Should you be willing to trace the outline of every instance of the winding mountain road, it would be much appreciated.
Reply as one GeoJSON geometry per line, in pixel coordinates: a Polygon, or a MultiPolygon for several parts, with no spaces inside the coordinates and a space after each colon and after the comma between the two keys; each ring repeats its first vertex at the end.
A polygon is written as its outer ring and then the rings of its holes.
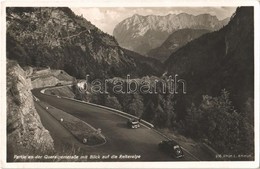
{"type": "MultiPolygon", "coordinates": [[[[118,155],[116,156],[125,155],[140,155],[140,158],[136,159],[129,159],[135,161],[197,161],[196,157],[184,150],[185,157],[182,159],[174,159],[158,149],[158,143],[166,138],[159,134],[153,129],[143,126],[137,129],[129,129],[126,125],[127,119],[109,110],[65,98],[58,98],[55,96],[47,95],[40,92],[43,89],[34,89],[32,91],[33,95],[39,98],[40,102],[44,102],[54,107],[70,114],[82,120],[96,128],[100,128],[103,134],[106,138],[106,143],[102,145],[93,147],[87,146],[79,142],[41,106],[35,101],[35,106],[40,116],[42,122],[45,128],[48,129],[54,140],[55,148],[58,149],[68,149],[72,146],[79,147],[82,154],[89,155],[118,155]]],[[[127,159],[114,159],[111,161],[130,161],[127,159]]],[[[104,161],[100,159],[96,159],[96,161],[104,161]]]]}

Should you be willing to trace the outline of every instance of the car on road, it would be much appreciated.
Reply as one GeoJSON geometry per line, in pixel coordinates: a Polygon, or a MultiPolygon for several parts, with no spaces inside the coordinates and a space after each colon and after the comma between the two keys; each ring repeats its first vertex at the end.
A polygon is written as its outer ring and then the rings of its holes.
{"type": "Polygon", "coordinates": [[[56,86],[62,86],[62,84],[60,82],[55,85],[56,86]]]}
{"type": "Polygon", "coordinates": [[[165,140],[161,141],[158,145],[160,150],[168,154],[174,158],[183,158],[184,156],[183,151],[181,147],[176,141],[172,140],[165,140]]]}
{"type": "Polygon", "coordinates": [[[127,126],[130,128],[139,128],[140,126],[139,120],[134,118],[132,118],[127,121],[127,126]]]}

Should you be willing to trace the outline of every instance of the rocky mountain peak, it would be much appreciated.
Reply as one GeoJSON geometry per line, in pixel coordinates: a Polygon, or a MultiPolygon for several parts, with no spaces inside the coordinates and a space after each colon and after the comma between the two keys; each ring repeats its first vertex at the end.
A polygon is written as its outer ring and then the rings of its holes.
{"type": "Polygon", "coordinates": [[[178,14],[169,14],[165,16],[153,15],[141,16],[143,15],[136,14],[124,20],[117,25],[116,26],[113,32],[113,34],[121,46],[127,49],[146,55],[148,51],[162,44],[170,34],[177,30],[182,29],[188,28],[197,29],[217,30],[228,22],[219,20],[218,18],[209,14],[203,14],[196,16],[190,14],[184,13],[178,14]]]}

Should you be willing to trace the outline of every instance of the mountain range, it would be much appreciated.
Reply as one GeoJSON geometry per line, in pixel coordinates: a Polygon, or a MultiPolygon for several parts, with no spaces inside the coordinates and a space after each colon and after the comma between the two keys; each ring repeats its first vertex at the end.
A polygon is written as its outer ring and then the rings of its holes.
{"type": "Polygon", "coordinates": [[[252,97],[253,72],[254,68],[251,66],[254,62],[253,55],[253,21],[250,8],[239,8],[229,23],[218,31],[207,33],[207,30],[212,30],[219,29],[221,24],[216,17],[209,15],[200,15],[196,16],[185,14],[161,16],[145,16],[136,15],[120,23],[124,27],[128,20],[135,22],[137,24],[136,31],[139,25],[141,20],[145,21],[143,25],[147,23],[157,23],[151,21],[166,21],[162,18],[179,18],[178,22],[170,22],[165,25],[171,25],[170,29],[164,29],[163,23],[151,25],[154,29],[159,27],[166,32],[170,32],[177,28],[179,23],[183,23],[182,28],[189,26],[195,28],[204,24],[203,29],[183,29],[173,33],[163,45],[169,46],[180,45],[183,41],[194,39],[182,47],[175,50],[166,61],[162,64],[153,59],[147,58],[135,52],[120,47],[115,38],[109,35],[104,33],[84,18],[77,16],[68,8],[27,8],[19,7],[17,8],[7,8],[7,58],[15,60],[22,66],[31,65],[37,67],[48,67],[59,69],[63,69],[73,76],[80,78],[84,78],[88,74],[94,78],[101,77],[103,78],[108,77],[122,76],[126,77],[126,74],[130,74],[134,77],[140,77],[148,75],[155,75],[160,76],[165,70],[170,74],[178,74],[187,79],[189,86],[189,93],[195,97],[204,94],[215,95],[220,89],[225,88],[233,93],[232,97],[240,107],[252,97]],[[189,18],[194,18],[193,22],[188,22],[189,18]],[[240,83],[233,83],[239,79],[240,83]],[[245,97],[238,97],[243,93],[245,97]],[[204,35],[195,39],[202,34],[204,35]],[[174,37],[174,41],[170,40],[174,37]]]}
{"type": "Polygon", "coordinates": [[[183,13],[179,14],[170,14],[165,16],[151,15],[144,16],[136,14],[131,17],[124,20],[117,24],[114,29],[113,34],[117,41],[118,41],[119,45],[125,48],[139,53],[145,55],[152,49],[158,47],[166,40],[169,35],[175,31],[182,29],[188,28],[193,29],[204,29],[212,31],[218,30],[228,23],[229,18],[223,19],[225,20],[220,20],[215,16],[208,14],[203,14],[195,16],[190,14],[183,13]]]}

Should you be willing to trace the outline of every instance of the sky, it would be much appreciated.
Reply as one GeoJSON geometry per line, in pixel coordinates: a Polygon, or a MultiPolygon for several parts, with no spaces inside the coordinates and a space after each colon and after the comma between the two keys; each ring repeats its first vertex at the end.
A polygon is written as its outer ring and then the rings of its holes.
{"type": "Polygon", "coordinates": [[[93,24],[103,31],[111,35],[113,34],[113,30],[117,24],[125,19],[134,15],[134,14],[145,15],[143,16],[150,15],[159,15],[164,16],[168,14],[173,14],[186,13],[194,15],[205,14],[205,13],[217,16],[217,18],[221,20],[231,16],[235,12],[236,8],[237,7],[174,7],[170,8],[166,7],[161,8],[149,7],[144,7],[146,8],[140,7],[136,8],[124,7],[108,7],[110,8],[105,7],[97,8],[92,7],[90,8],[71,8],[74,12],[75,14],[80,15],[81,15],[93,24]]]}

